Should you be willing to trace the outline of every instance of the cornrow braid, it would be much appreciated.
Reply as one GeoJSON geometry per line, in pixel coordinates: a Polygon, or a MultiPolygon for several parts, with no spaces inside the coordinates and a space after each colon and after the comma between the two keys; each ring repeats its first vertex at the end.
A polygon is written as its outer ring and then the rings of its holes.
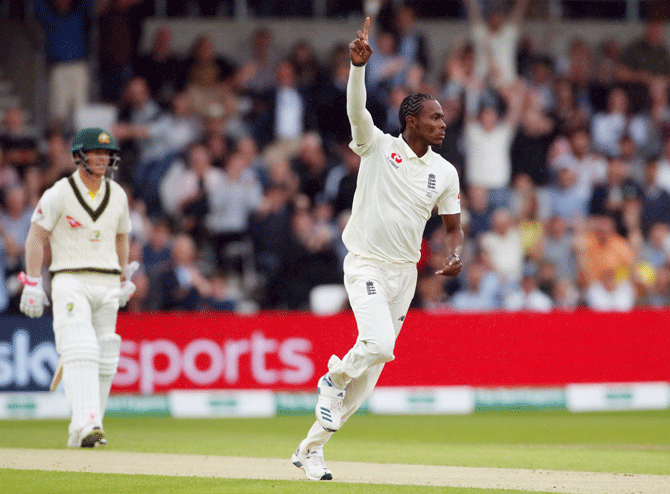
{"type": "Polygon", "coordinates": [[[408,116],[412,116],[416,117],[420,114],[424,100],[437,100],[433,96],[423,93],[414,93],[405,97],[402,102],[399,109],[400,131],[400,135],[406,130],[406,120],[408,116]]]}

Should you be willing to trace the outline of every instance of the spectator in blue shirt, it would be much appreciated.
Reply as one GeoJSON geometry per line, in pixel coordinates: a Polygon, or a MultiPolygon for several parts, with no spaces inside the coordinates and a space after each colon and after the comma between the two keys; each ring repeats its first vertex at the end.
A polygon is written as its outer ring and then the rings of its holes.
{"type": "Polygon", "coordinates": [[[34,0],[35,17],[43,28],[46,58],[49,69],[49,113],[51,119],[57,119],[62,122],[69,122],[76,108],[87,103],[89,99],[90,76],[87,61],[91,47],[90,30],[93,0],[34,0]]]}

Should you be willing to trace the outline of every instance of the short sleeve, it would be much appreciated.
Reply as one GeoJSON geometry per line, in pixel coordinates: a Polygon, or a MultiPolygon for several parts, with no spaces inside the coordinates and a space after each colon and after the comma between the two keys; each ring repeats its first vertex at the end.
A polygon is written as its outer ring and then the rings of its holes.
{"type": "Polygon", "coordinates": [[[41,227],[50,232],[54,229],[62,211],[62,204],[60,195],[57,186],[54,186],[45,191],[34,210],[31,218],[31,222],[36,224],[41,227]]]}
{"type": "Polygon", "coordinates": [[[129,206],[127,196],[124,190],[119,188],[122,196],[122,214],[120,215],[119,222],[117,230],[117,234],[128,234],[132,231],[132,226],[129,211],[129,206]]]}
{"type": "Polygon", "coordinates": [[[461,212],[460,199],[460,188],[457,171],[452,166],[450,175],[446,189],[440,197],[438,201],[438,214],[442,215],[457,214],[461,212]]]}

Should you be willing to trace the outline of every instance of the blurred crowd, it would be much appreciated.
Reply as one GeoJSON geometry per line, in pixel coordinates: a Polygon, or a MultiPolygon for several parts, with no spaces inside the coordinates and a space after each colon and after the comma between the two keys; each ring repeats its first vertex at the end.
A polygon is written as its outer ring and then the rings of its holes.
{"type": "MultiPolygon", "coordinates": [[[[142,22],[142,0],[112,0],[93,18],[93,0],[35,0],[35,16],[47,34],[45,49],[49,63],[49,125],[44,133],[35,133],[20,106],[6,111],[0,130],[0,310],[17,313],[20,288],[15,275],[23,269],[24,244],[33,210],[42,192],[75,169],[68,151],[75,109],[90,102],[91,84],[99,87],[99,99],[118,110],[110,130],[122,149],[122,162],[115,178],[129,194],[133,227],[130,257],[143,265],[134,279],[138,289],[127,310],[309,310],[314,287],[342,284],[342,263],[346,250],[340,239],[353,198],[360,159],[349,148],[350,132],[345,103],[349,66],[348,45],[337,43],[326,57],[319,57],[308,40],[298,42],[286,53],[279,51],[271,29],[259,26],[250,36],[248,48],[234,59],[218,54],[212,39],[204,35],[195,40],[188,53],[174,52],[170,27],[157,28],[149,52],[138,53],[142,22]],[[90,71],[87,36],[73,36],[63,21],[75,12],[99,23],[97,71],[90,71]],[[81,49],[58,50],[68,35],[81,43],[81,49]]],[[[436,212],[426,226],[414,307],[437,311],[568,310],[583,307],[604,311],[627,311],[633,308],[670,306],[670,58],[660,21],[650,20],[638,39],[623,46],[613,37],[595,46],[574,38],[565,54],[548,53],[522,30],[527,0],[517,0],[509,11],[480,9],[476,0],[464,1],[470,28],[469,37],[453,40],[443,60],[430,60],[429,42],[411,5],[382,2],[373,22],[373,55],[367,67],[368,106],[376,125],[389,134],[399,131],[398,109],[405,95],[418,91],[434,95],[442,105],[447,126],[443,147],[436,150],[457,168],[461,181],[462,221],[466,238],[461,275],[451,280],[434,274],[444,261],[444,232],[436,212]]]]}

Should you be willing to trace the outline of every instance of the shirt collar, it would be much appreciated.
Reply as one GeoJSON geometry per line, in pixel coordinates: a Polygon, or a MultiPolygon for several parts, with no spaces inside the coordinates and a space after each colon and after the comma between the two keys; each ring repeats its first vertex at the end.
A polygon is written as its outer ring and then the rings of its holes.
{"type": "MultiPolygon", "coordinates": [[[[80,175],[79,169],[77,169],[73,175],[75,183],[80,191],[84,197],[90,197],[90,191],[83,181],[80,175]]],[[[106,180],[103,178],[101,185],[97,192],[95,193],[96,197],[101,194],[105,192],[106,180]]]]}
{"type": "Polygon", "coordinates": [[[430,165],[434,153],[433,152],[431,146],[428,146],[427,152],[421,157],[418,157],[416,154],[405,141],[401,134],[397,139],[402,150],[408,159],[416,159],[420,161],[426,165],[430,165]]]}

